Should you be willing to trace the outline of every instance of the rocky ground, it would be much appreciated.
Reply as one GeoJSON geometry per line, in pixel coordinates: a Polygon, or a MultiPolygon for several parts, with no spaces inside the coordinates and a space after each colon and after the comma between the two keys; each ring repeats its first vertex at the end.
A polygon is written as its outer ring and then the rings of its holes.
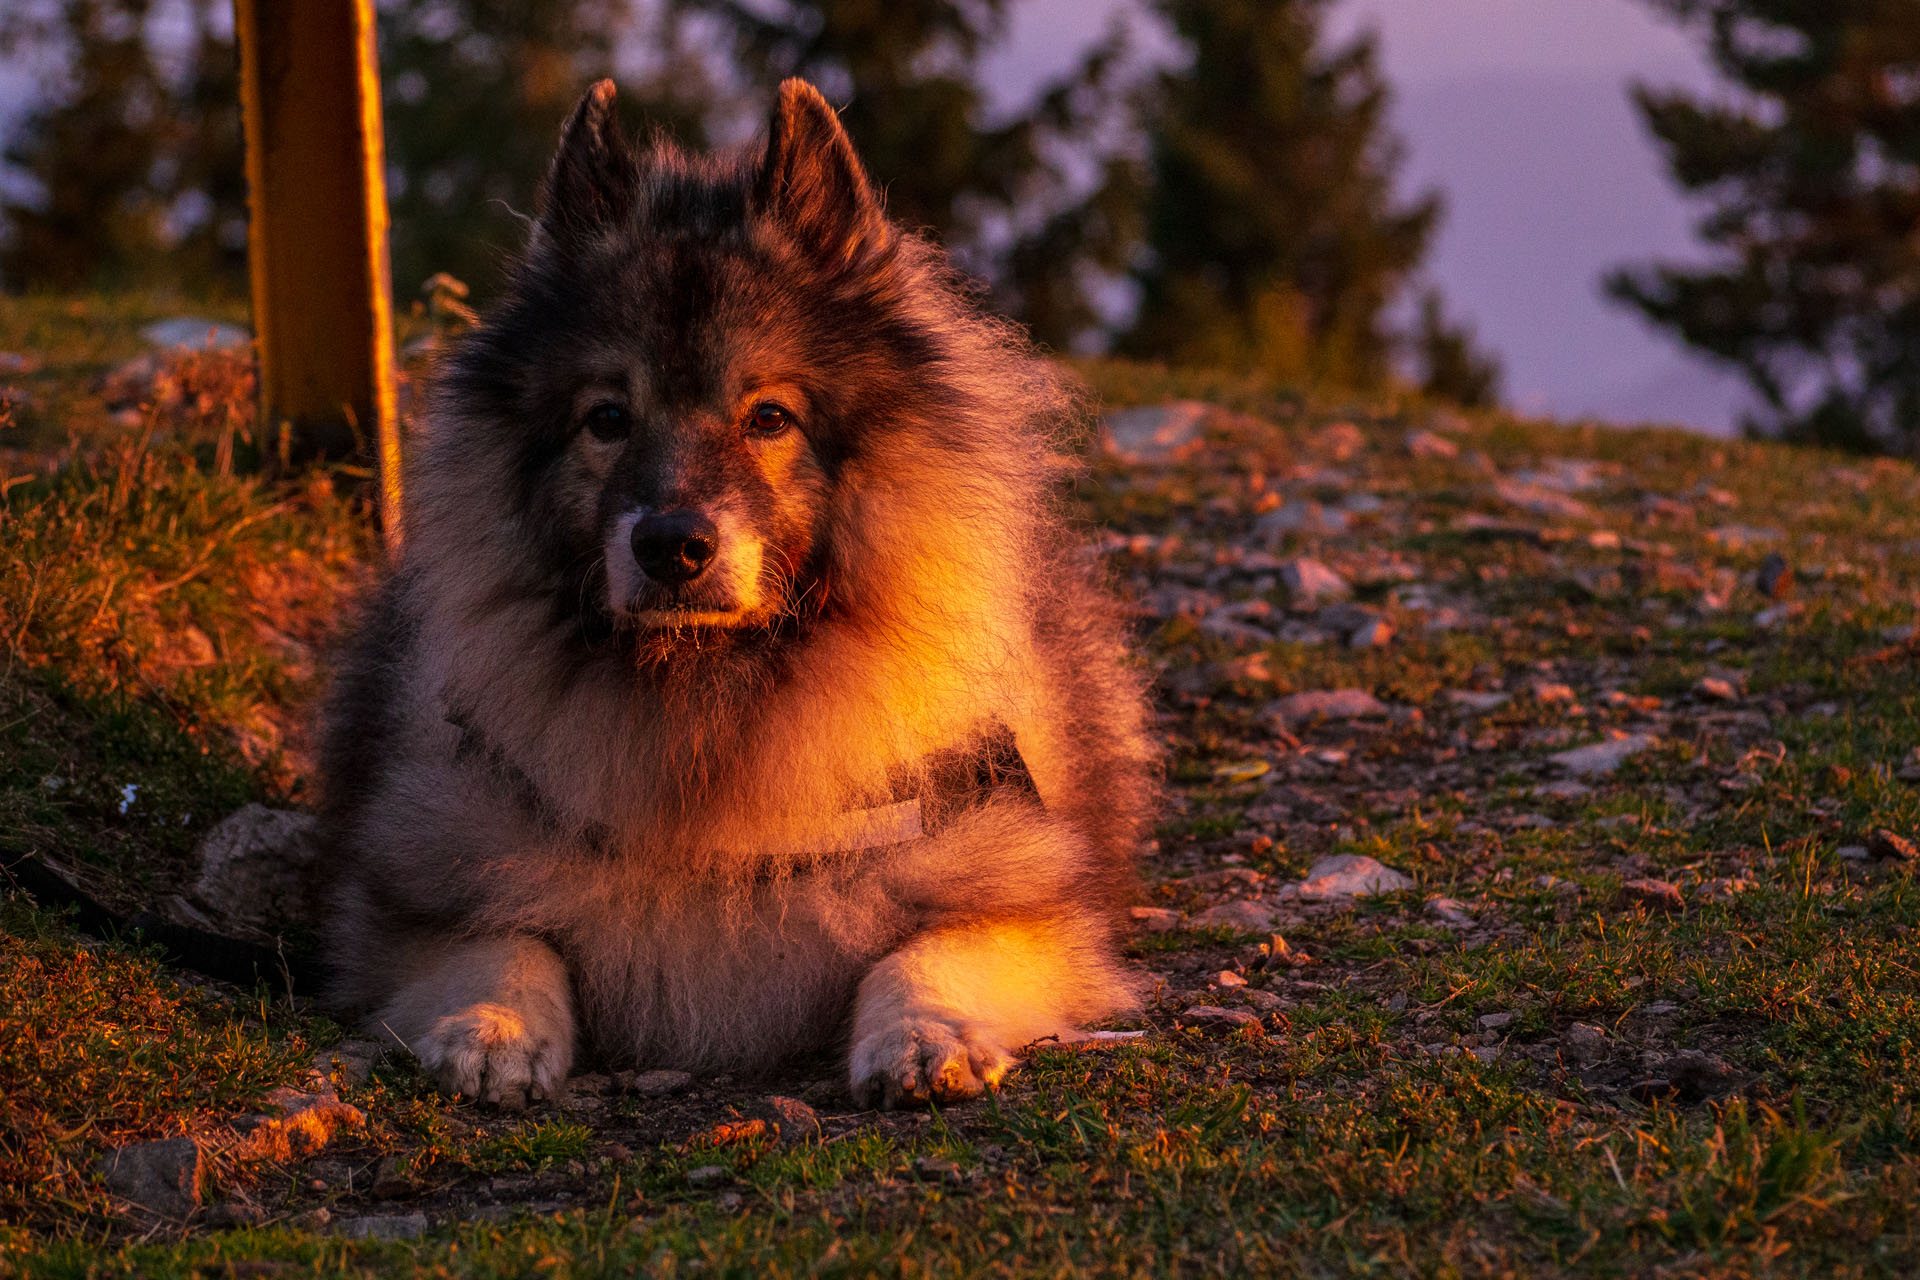
{"type": "MultiPolygon", "coordinates": [[[[1754,444],[1456,415],[1416,405],[1309,401],[1262,386],[1102,364],[1082,371],[1109,411],[1078,493],[1094,549],[1133,604],[1169,758],[1166,818],[1144,857],[1131,953],[1152,993],[1146,1009],[1082,1046],[1038,1046],[998,1098],[927,1114],[858,1110],[827,1059],[758,1080],[605,1071],[581,1075],[559,1104],[506,1114],[438,1096],[417,1070],[315,1017],[297,996],[203,980],[87,934],[23,890],[0,905],[0,1215],[0,1266],[47,1274],[420,1270],[786,1274],[961,1273],[1909,1274],[1920,1261],[1915,835],[1920,832],[1920,477],[1913,468],[1754,444]]],[[[52,863],[113,909],[216,924],[233,917],[201,865],[216,819],[252,801],[262,849],[288,838],[265,813],[299,807],[299,744],[256,735],[312,692],[309,622],[358,580],[352,509],[306,482],[182,481],[165,502],[116,509],[76,482],[19,481],[4,514],[10,765],[0,786],[0,854],[52,863]],[[47,617],[43,551],[84,524],[129,546],[118,588],[47,617]],[[248,594],[292,548],[306,555],[308,585],[248,622],[248,594]],[[151,650],[189,625],[209,641],[207,662],[153,662],[151,650]],[[199,559],[194,586],[148,597],[199,559]]],[[[44,403],[80,404],[58,369],[25,390],[44,403]]]]}

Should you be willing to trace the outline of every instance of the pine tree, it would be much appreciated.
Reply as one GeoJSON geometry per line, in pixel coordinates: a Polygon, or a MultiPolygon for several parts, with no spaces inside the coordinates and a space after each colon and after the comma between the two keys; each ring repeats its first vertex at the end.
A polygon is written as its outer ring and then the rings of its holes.
{"type": "Polygon", "coordinates": [[[47,95],[27,116],[4,154],[34,190],[0,204],[7,235],[0,256],[0,282],[13,289],[66,289],[163,285],[235,293],[245,290],[246,215],[235,51],[224,24],[215,21],[221,0],[191,0],[174,8],[187,35],[162,57],[149,38],[150,0],[65,0],[58,5],[18,9],[0,17],[0,48],[67,52],[47,95]]]}
{"type": "Polygon", "coordinates": [[[741,101],[757,113],[778,80],[796,75],[811,79],[838,108],[865,164],[885,193],[889,214],[904,224],[937,235],[966,270],[993,284],[997,304],[1029,325],[1043,341],[1065,345],[1094,327],[1098,318],[1090,296],[1099,273],[1123,273],[1134,245],[1140,176],[1121,153],[1100,155],[1098,179],[1089,192],[1059,160],[1062,151],[1100,152],[1094,140],[1121,108],[1117,70],[1125,44],[1117,33],[1086,55],[1077,67],[1045,90],[1033,110],[993,123],[980,80],[981,60],[1004,36],[1010,0],[799,0],[775,6],[752,0],[674,0],[678,11],[719,20],[741,81],[741,101]]]}
{"type": "Polygon", "coordinates": [[[1490,408],[1500,404],[1503,369],[1498,359],[1478,347],[1472,326],[1448,319],[1440,292],[1431,288],[1422,295],[1417,326],[1411,338],[1421,389],[1426,395],[1468,408],[1490,408]]]}
{"type": "Polygon", "coordinates": [[[621,74],[617,103],[631,134],[660,126],[690,145],[700,145],[708,87],[697,65],[682,57],[677,30],[667,23],[651,25],[633,0],[387,0],[378,11],[395,291],[404,299],[436,273],[451,273],[484,297],[498,282],[509,250],[523,234],[518,215],[531,213],[533,198],[565,119],[589,83],[615,73],[615,51],[623,39],[666,53],[651,74],[621,74]]]}
{"type": "Polygon", "coordinates": [[[1862,450],[1890,450],[1920,456],[1920,0],[1649,0],[1695,30],[1734,92],[1707,101],[1639,84],[1633,95],[1679,186],[1712,203],[1698,230],[1716,259],[1703,269],[1656,263],[1614,272],[1608,290],[1696,349],[1742,372],[1765,407],[1745,423],[1747,430],[1862,450]]]}
{"type": "Polygon", "coordinates": [[[1283,378],[1365,387],[1387,379],[1398,344],[1385,315],[1423,258],[1442,205],[1431,193],[1401,205],[1392,190],[1401,150],[1384,128],[1388,93],[1377,68],[1374,39],[1366,35],[1332,51],[1321,49],[1322,22],[1331,0],[1158,0],[1158,8],[1192,50],[1190,66],[1161,75],[1149,124],[1152,184],[1146,218],[1150,262],[1139,274],[1142,307],[1123,347],[1133,353],[1181,362],[1252,370],[1283,378]]]}

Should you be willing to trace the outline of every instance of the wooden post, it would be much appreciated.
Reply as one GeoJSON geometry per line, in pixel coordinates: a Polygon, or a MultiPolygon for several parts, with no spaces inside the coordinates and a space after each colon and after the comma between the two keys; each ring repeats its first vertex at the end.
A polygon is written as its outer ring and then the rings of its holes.
{"type": "Polygon", "coordinates": [[[378,468],[381,524],[390,551],[397,551],[400,533],[400,453],[395,383],[384,152],[373,0],[235,0],[250,211],[249,248],[253,317],[258,348],[261,424],[270,441],[281,432],[296,456],[341,458],[372,448],[378,468]]]}

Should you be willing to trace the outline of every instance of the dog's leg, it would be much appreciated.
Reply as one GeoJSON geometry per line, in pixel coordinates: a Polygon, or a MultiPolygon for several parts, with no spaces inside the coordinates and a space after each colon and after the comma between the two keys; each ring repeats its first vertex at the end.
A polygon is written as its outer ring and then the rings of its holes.
{"type": "Polygon", "coordinates": [[[555,1095],[570,1070],[574,1049],[574,1023],[570,987],[563,961],[547,944],[522,935],[457,941],[416,960],[417,972],[383,1005],[373,1023],[410,1050],[447,1090],[509,1107],[555,1095]]]}
{"type": "Polygon", "coordinates": [[[993,923],[939,928],[917,935],[874,967],[861,983],[855,1003],[850,1070],[853,1097],[884,1107],[967,1098],[997,1086],[1024,1046],[1049,1035],[1070,1035],[1078,1024],[1129,1007],[1133,1001],[1125,979],[1111,959],[1097,925],[1069,920],[993,923]]]}

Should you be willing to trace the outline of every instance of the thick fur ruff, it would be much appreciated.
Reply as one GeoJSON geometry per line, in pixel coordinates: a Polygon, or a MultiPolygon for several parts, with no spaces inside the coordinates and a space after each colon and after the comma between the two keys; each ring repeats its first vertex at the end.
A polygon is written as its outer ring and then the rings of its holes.
{"type": "Polygon", "coordinates": [[[494,1096],[556,1088],[581,1047],[620,1063],[741,1070],[842,1042],[855,1089],[887,1103],[966,1094],[994,1083],[1023,1044],[1128,1007],[1132,997],[1112,941],[1152,794],[1141,694],[1109,606],[1055,507],[1073,400],[1015,332],[978,312],[937,248],[888,224],[831,109],[804,83],[788,82],[761,155],[714,159],[627,145],[612,122],[610,84],[595,87],[567,127],[527,252],[500,307],[446,359],[408,475],[405,561],[370,609],[329,702],[324,751],[324,828],[339,870],[328,933],[342,1000],[412,1049],[454,1089],[494,1096]],[[927,786],[930,767],[996,725],[1010,727],[1039,794],[988,791],[933,833],[875,848],[820,849],[819,833],[856,812],[927,786]],[[648,520],[687,511],[708,517],[705,572],[681,585],[636,567],[648,520]]]}

